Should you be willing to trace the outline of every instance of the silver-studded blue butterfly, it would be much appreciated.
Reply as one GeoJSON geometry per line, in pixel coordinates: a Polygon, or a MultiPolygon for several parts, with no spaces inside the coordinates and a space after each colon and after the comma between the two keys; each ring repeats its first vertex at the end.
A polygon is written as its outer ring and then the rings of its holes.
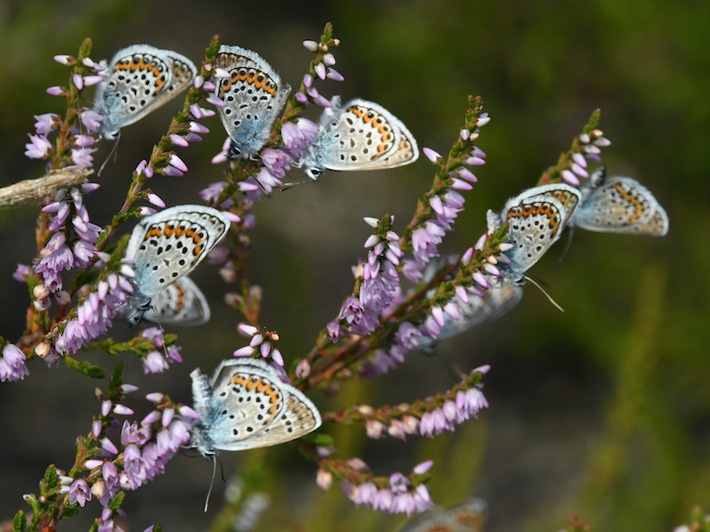
{"type": "Polygon", "coordinates": [[[223,213],[210,207],[195,205],[179,205],[141,219],[131,234],[125,253],[125,258],[131,260],[135,276],[132,280],[135,290],[134,297],[127,304],[123,313],[131,325],[136,324],[150,307],[153,298],[194,269],[225,234],[230,227],[230,221],[223,213]]]}
{"type": "Polygon", "coordinates": [[[217,94],[225,103],[224,108],[218,108],[220,117],[231,140],[229,157],[250,156],[258,152],[268,141],[272,126],[285,104],[291,89],[265,60],[255,52],[236,46],[221,45],[216,57],[215,66],[227,71],[229,77],[215,80],[217,94]]]}
{"type": "Polygon", "coordinates": [[[322,422],[319,411],[304,394],[289,384],[283,382],[276,371],[264,361],[256,359],[237,358],[223,361],[216,370],[211,380],[197,368],[191,373],[194,408],[200,417],[193,429],[189,448],[193,448],[209,459],[220,450],[235,451],[266,447],[283,443],[303,436],[318,428],[322,422]]]}
{"type": "Polygon", "coordinates": [[[507,221],[509,225],[507,237],[509,242],[515,246],[505,254],[510,260],[509,264],[499,264],[500,271],[514,284],[524,284],[525,274],[561,236],[581,198],[581,194],[576,188],[563,184],[549,184],[532,188],[509,200],[499,215],[489,210],[488,215],[489,224],[495,228],[507,221]]]}
{"type": "Polygon", "coordinates": [[[668,232],[669,224],[668,217],[665,211],[650,191],[636,180],[629,177],[616,177],[606,178],[605,168],[601,167],[590,176],[589,182],[581,189],[582,199],[580,204],[572,215],[569,225],[592,231],[657,236],[663,236],[668,232]]]}
{"type": "Polygon", "coordinates": [[[325,170],[344,171],[373,170],[393,168],[412,163],[418,159],[419,151],[416,140],[404,124],[397,118],[379,104],[362,99],[353,99],[342,105],[338,96],[332,98],[332,108],[325,108],[319,122],[319,133],[297,165],[305,168],[305,172],[309,179],[318,180],[325,170]]]}

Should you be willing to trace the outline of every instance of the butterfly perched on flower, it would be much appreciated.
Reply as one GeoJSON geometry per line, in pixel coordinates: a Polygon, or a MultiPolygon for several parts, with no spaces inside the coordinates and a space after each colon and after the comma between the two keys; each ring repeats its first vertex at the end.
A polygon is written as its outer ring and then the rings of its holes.
{"type": "MultiPolygon", "coordinates": [[[[125,304],[122,313],[133,326],[151,309],[153,298],[157,298],[158,305],[148,315],[151,321],[160,321],[161,314],[167,315],[169,323],[173,314],[180,314],[180,305],[184,306],[186,295],[193,305],[202,305],[204,298],[195,285],[184,277],[195,268],[226,233],[230,226],[230,221],[223,213],[210,207],[195,205],[180,205],[143,218],[139,222],[133,230],[126,249],[125,258],[131,261],[134,274],[132,281],[135,290],[134,297],[125,304]],[[176,308],[169,312],[160,310],[166,302],[174,301],[176,308]]],[[[209,317],[209,308],[205,304],[202,313],[209,317]]]]}

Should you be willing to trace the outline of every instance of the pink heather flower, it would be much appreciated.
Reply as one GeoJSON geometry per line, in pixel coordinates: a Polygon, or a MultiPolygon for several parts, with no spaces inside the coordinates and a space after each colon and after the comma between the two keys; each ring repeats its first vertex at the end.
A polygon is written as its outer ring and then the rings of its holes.
{"type": "Polygon", "coordinates": [[[80,507],[84,507],[86,503],[91,500],[92,496],[91,492],[87,483],[84,479],[79,479],[72,483],[69,493],[69,503],[78,503],[80,507]]]}
{"type": "MultiPolygon", "coordinates": [[[[206,202],[214,204],[228,184],[224,180],[210,184],[199,192],[201,198],[206,202]]],[[[224,209],[230,208],[233,203],[233,200],[229,199],[220,204],[219,206],[224,209]]]]}
{"type": "Polygon", "coordinates": [[[96,85],[100,83],[104,80],[104,76],[100,75],[92,75],[88,76],[84,76],[84,86],[87,87],[96,85]]]}
{"type": "Polygon", "coordinates": [[[169,165],[174,167],[182,172],[187,172],[188,169],[184,162],[175,154],[171,153],[169,157],[169,165]]]}
{"type": "Polygon", "coordinates": [[[75,148],[71,150],[71,158],[73,163],[77,166],[88,168],[91,168],[93,165],[93,158],[90,154],[96,151],[95,149],[85,148],[75,148]]]}
{"type": "Polygon", "coordinates": [[[36,121],[35,124],[35,130],[38,135],[42,137],[46,137],[50,132],[56,129],[59,118],[57,114],[51,113],[44,113],[46,114],[36,115],[34,117],[36,121]]]}
{"type": "Polygon", "coordinates": [[[80,117],[81,121],[87,132],[91,134],[96,133],[100,130],[102,121],[104,120],[104,117],[98,113],[90,109],[86,109],[81,112],[80,117]]]}
{"type": "Polygon", "coordinates": [[[181,171],[175,167],[171,165],[168,165],[162,169],[162,173],[167,176],[174,177],[180,177],[184,175],[184,172],[181,171]]]}
{"type": "Polygon", "coordinates": [[[166,371],[169,367],[169,363],[163,356],[160,352],[156,351],[151,351],[143,358],[144,374],[153,373],[160,373],[166,371]]]}
{"type": "Polygon", "coordinates": [[[49,153],[52,147],[52,145],[44,136],[28,134],[31,142],[26,144],[26,149],[25,154],[28,158],[37,159],[45,158],[49,153]]]}
{"type": "Polygon", "coordinates": [[[295,376],[300,379],[304,379],[309,377],[311,371],[311,367],[309,362],[306,358],[299,360],[295,370],[295,376]]]}
{"type": "Polygon", "coordinates": [[[442,156],[437,152],[427,147],[423,147],[422,150],[426,157],[433,163],[438,163],[442,161],[442,156]]]}
{"type": "Polygon", "coordinates": [[[8,343],[3,346],[2,353],[0,357],[0,381],[5,382],[10,382],[24,379],[24,377],[30,375],[25,363],[26,357],[22,351],[15,345],[8,343]]]}
{"type": "Polygon", "coordinates": [[[188,147],[189,144],[185,137],[175,134],[171,134],[169,138],[172,143],[173,144],[177,146],[184,147],[188,147]]]}
{"type": "Polygon", "coordinates": [[[326,491],[330,489],[333,481],[333,477],[331,473],[320,468],[317,473],[316,482],[319,487],[323,490],[326,491]]]}
{"type": "Polygon", "coordinates": [[[52,292],[62,289],[62,281],[61,272],[70,269],[75,261],[72,252],[66,244],[66,238],[63,233],[55,233],[50,239],[43,251],[42,257],[33,270],[43,276],[45,286],[52,292]]]}
{"type": "Polygon", "coordinates": [[[60,55],[55,55],[54,58],[55,61],[63,65],[73,65],[75,62],[75,58],[69,55],[65,55],[64,54],[60,55]]]}
{"type": "Polygon", "coordinates": [[[27,276],[32,273],[32,269],[30,266],[22,264],[18,264],[16,269],[13,274],[13,278],[19,282],[26,283],[27,276]]]}
{"type": "Polygon", "coordinates": [[[290,168],[291,158],[285,151],[268,147],[260,151],[261,159],[269,174],[279,179],[285,177],[286,173],[290,168]]]}
{"type": "Polygon", "coordinates": [[[119,307],[123,305],[133,292],[133,288],[129,280],[121,275],[113,273],[107,277],[107,285],[111,290],[101,289],[103,285],[99,283],[99,292],[92,292],[77,308],[77,318],[69,320],[62,331],[57,334],[54,346],[56,351],[60,354],[72,354],[82,347],[105,333],[110,327],[119,307]]]}
{"type": "Polygon", "coordinates": [[[566,182],[574,186],[579,186],[580,182],[578,178],[572,171],[565,169],[566,170],[562,170],[561,175],[562,179],[566,182]]]}
{"type": "Polygon", "coordinates": [[[146,197],[150,203],[160,208],[165,208],[166,206],[165,202],[157,195],[154,193],[148,193],[146,197]]]}
{"type": "Polygon", "coordinates": [[[319,127],[316,123],[305,118],[299,118],[292,122],[288,122],[283,125],[281,131],[284,146],[294,160],[298,160],[305,152],[307,148],[313,141],[318,133],[319,127]]]}

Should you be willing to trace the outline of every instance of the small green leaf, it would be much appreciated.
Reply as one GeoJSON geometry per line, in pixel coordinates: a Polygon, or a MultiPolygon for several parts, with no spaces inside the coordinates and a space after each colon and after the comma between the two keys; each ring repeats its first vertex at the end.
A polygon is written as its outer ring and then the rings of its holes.
{"type": "Polygon", "coordinates": [[[119,492],[114,499],[109,502],[109,508],[115,511],[119,510],[122,503],[125,497],[125,492],[119,492]]]}
{"type": "Polygon", "coordinates": [[[42,491],[42,495],[46,495],[50,492],[60,487],[60,480],[56,470],[56,466],[54,464],[50,464],[46,470],[43,478],[42,491]]]}
{"type": "Polygon", "coordinates": [[[13,519],[13,532],[23,532],[27,530],[27,519],[24,511],[20,510],[15,515],[13,519]]]}
{"type": "Polygon", "coordinates": [[[69,356],[65,356],[64,359],[66,365],[70,368],[92,378],[98,379],[102,379],[105,377],[105,373],[103,369],[88,362],[77,360],[69,356]]]}
{"type": "Polygon", "coordinates": [[[318,446],[324,446],[328,447],[334,445],[333,438],[328,434],[318,433],[312,434],[314,433],[302,437],[301,440],[311,443],[318,446]]]}

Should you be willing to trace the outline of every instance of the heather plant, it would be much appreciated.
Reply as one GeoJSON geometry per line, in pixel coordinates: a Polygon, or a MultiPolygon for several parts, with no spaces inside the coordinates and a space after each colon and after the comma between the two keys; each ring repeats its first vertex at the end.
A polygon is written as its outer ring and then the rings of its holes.
{"type": "MultiPolygon", "coordinates": [[[[131,356],[140,359],[146,374],[168,371],[173,364],[199,365],[193,354],[182,352],[177,331],[169,324],[139,324],[132,338],[123,342],[112,337],[112,327],[136,296],[136,272],[126,253],[129,222],[167,207],[150,186],[152,181],[190,174],[179,153],[211,132],[205,123],[226,105],[217,88],[232,75],[216,64],[220,41],[214,37],[178,112],[147,158],[137,162],[121,206],[104,228],[91,222],[91,194],[105,177],[91,181],[99,143],[110,144],[102,135],[106,114],[87,104],[86,90],[106,79],[106,64],[91,59],[91,41],[86,39],[75,56],[61,55],[54,59],[67,67],[69,82],[46,91],[66,101],[66,111],[38,115],[26,149],[27,157],[45,162],[46,177],[20,184],[23,200],[41,203],[36,232],[37,256],[17,269],[14,279],[27,285],[29,299],[25,332],[17,339],[1,339],[0,378],[3,382],[30,380],[32,365],[44,363],[61,371],[66,368],[102,382],[95,392],[96,415],[86,422],[86,432],[77,437],[74,463],[48,466],[35,494],[24,495],[30,511],[19,510],[13,522],[14,530],[51,530],[80,512],[94,512],[94,530],[117,530],[124,500],[157,476],[170,474],[170,461],[193,441],[193,431],[206,421],[189,405],[179,404],[160,391],[145,394],[151,412],[139,420],[125,402],[138,388],[124,381],[123,361],[131,356]],[[88,362],[81,353],[104,352],[101,362],[88,362]]],[[[213,160],[215,181],[198,194],[206,205],[220,211],[231,223],[227,237],[209,253],[225,284],[225,301],[233,310],[245,344],[232,346],[233,357],[255,357],[268,361],[283,379],[318,403],[326,403],[323,392],[336,397],[346,381],[363,378],[375,383],[382,374],[397,370],[414,352],[433,349],[438,338],[482,321],[476,313],[508,285],[523,286],[527,277],[510,276],[510,262],[518,242],[511,238],[508,220],[489,217],[488,225],[451,259],[439,262],[442,241],[452,230],[477,182],[476,170],[488,160],[478,141],[490,119],[479,96],[462,102],[463,118],[448,150],[421,149],[435,173],[430,189],[419,199],[409,222],[385,213],[362,213],[371,235],[361,244],[366,254],[353,268],[353,290],[343,297],[339,312],[317,333],[311,351],[300,355],[279,350],[278,324],[261,323],[261,301],[266,288],[251,284],[247,272],[256,218],[254,206],[302,180],[302,165],[323,127],[303,115],[313,105],[328,113],[334,103],[332,82],[343,82],[343,77],[334,67],[339,43],[328,24],[319,41],[306,40],[302,45],[313,54],[307,73],[271,126],[268,138],[256,154],[236,152],[229,137],[213,160]]],[[[474,368],[452,368],[457,377],[448,389],[398,405],[352,404],[336,411],[321,410],[323,427],[291,443],[312,466],[316,485],[327,491],[336,482],[350,501],[377,511],[410,515],[433,507],[427,483],[436,473],[436,464],[426,458],[404,471],[376,471],[360,457],[342,455],[332,427],[348,424],[373,439],[435,438],[473,421],[489,405],[482,388],[489,365],[474,368]]],[[[596,110],[556,163],[542,173],[537,185],[565,184],[576,189],[590,177],[590,166],[601,164],[601,149],[610,144],[599,128],[600,112],[596,110]]],[[[252,506],[263,507],[263,500],[252,499],[252,506]]],[[[111,173],[110,158],[103,175],[111,173]]]]}

